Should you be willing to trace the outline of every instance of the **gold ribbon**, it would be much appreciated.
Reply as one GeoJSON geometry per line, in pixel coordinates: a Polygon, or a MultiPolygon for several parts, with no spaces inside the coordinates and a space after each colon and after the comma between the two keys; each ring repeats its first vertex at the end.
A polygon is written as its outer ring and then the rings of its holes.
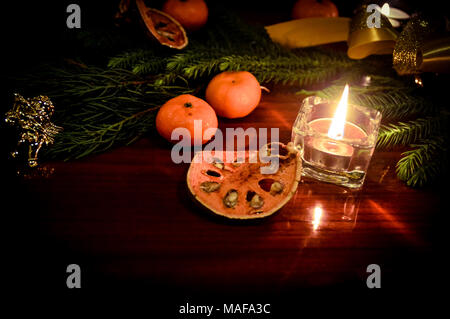
{"type": "Polygon", "coordinates": [[[436,32],[436,28],[427,20],[417,15],[412,18],[405,27],[395,46],[393,54],[393,66],[399,74],[417,74],[421,72],[450,72],[450,37],[432,38],[436,32]]]}
{"type": "Polygon", "coordinates": [[[393,65],[399,74],[416,74],[422,72],[450,72],[450,38],[448,34],[443,37],[430,39],[431,35],[435,34],[436,29],[432,27],[427,20],[419,16],[413,16],[400,34],[393,28],[389,21],[384,15],[380,14],[380,28],[369,28],[367,22],[371,12],[367,12],[366,6],[362,6],[351,20],[347,18],[311,18],[294,20],[265,27],[272,40],[290,48],[307,47],[330,43],[347,41],[348,47],[347,55],[353,59],[362,59],[373,54],[393,54],[393,65]]]}
{"type": "Polygon", "coordinates": [[[422,47],[422,61],[421,65],[419,69],[424,72],[433,72],[450,73],[450,36],[444,37],[445,38],[431,40],[425,42],[422,47]]]}
{"type": "Polygon", "coordinates": [[[291,48],[308,47],[331,43],[347,41],[351,19],[339,17],[340,18],[307,18],[294,20],[276,24],[270,26],[266,26],[266,30],[272,40],[286,47],[291,48]]]}
{"type": "Polygon", "coordinates": [[[373,54],[392,54],[395,43],[398,37],[398,33],[393,28],[390,22],[384,15],[380,14],[380,28],[372,27],[368,27],[368,21],[369,17],[372,13],[367,11],[367,6],[363,5],[357,12],[355,16],[351,21],[350,30],[347,43],[348,43],[348,49],[347,53],[350,58],[355,59],[361,59],[373,54]]]}

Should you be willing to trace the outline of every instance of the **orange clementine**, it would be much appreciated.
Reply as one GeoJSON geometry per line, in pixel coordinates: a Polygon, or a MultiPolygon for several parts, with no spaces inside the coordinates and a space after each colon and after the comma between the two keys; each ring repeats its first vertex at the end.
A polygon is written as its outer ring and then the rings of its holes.
{"type": "Polygon", "coordinates": [[[292,11],[292,18],[297,19],[315,17],[338,17],[338,9],[332,1],[328,0],[298,0],[295,4],[292,11]]]}
{"type": "Polygon", "coordinates": [[[177,20],[183,27],[190,31],[194,31],[199,29],[206,24],[208,17],[208,8],[204,0],[167,0],[163,6],[163,11],[167,13],[177,20]]]}
{"type": "Polygon", "coordinates": [[[254,110],[259,103],[261,96],[261,87],[257,79],[250,72],[244,71],[227,71],[216,75],[209,83],[206,90],[206,99],[216,112],[220,116],[228,118],[238,118],[246,116],[254,110]]]}
{"type": "Polygon", "coordinates": [[[186,128],[190,133],[192,144],[203,144],[210,140],[213,137],[218,126],[218,122],[216,114],[212,107],[208,103],[201,99],[189,94],[183,94],[168,101],[161,107],[156,116],[156,128],[160,135],[172,143],[171,137],[172,131],[177,128],[186,128]],[[194,120],[201,120],[201,140],[195,139],[194,128],[194,120]],[[204,136],[206,130],[211,128],[208,135],[204,136]]]}

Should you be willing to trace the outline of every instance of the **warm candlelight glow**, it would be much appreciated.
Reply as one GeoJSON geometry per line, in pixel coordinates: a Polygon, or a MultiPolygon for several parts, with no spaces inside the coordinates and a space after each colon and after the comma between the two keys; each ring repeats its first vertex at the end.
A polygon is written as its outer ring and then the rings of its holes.
{"type": "Polygon", "coordinates": [[[321,217],[323,212],[321,207],[316,206],[314,210],[314,218],[312,222],[313,225],[313,229],[316,230],[320,224],[321,217]]]}
{"type": "MultiPolygon", "coordinates": [[[[304,175],[315,179],[356,189],[361,187],[365,178],[368,166],[374,150],[382,115],[377,111],[352,103],[348,103],[349,86],[345,85],[340,101],[328,101],[316,96],[312,96],[304,99],[293,128],[292,137],[295,147],[301,151],[301,156],[304,164],[303,169],[304,175]]],[[[321,214],[320,209],[316,209],[315,219],[317,226],[321,214]]]]}
{"type": "Polygon", "coordinates": [[[346,83],[341,99],[335,112],[332,122],[328,131],[328,136],[333,139],[337,140],[341,140],[343,138],[347,112],[348,104],[348,97],[349,87],[346,83]]]}

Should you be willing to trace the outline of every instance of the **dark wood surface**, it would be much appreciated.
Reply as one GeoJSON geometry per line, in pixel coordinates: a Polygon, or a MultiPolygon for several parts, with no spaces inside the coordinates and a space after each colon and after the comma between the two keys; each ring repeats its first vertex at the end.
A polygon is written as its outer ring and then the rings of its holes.
{"type": "MultiPolygon", "coordinates": [[[[331,185],[303,179],[296,194],[288,204],[274,216],[256,223],[232,223],[204,212],[189,198],[185,183],[188,164],[177,165],[171,162],[169,144],[154,134],[128,147],[124,147],[80,161],[47,163],[44,168],[55,171],[48,177],[39,177],[20,181],[6,193],[10,202],[14,198],[13,222],[6,227],[13,233],[11,240],[14,244],[14,262],[10,267],[26,272],[33,264],[39,271],[39,282],[49,290],[65,289],[67,264],[78,263],[83,270],[83,288],[125,287],[174,290],[180,293],[264,293],[279,294],[303,291],[307,288],[343,287],[347,290],[366,290],[366,267],[373,262],[382,268],[382,287],[407,290],[434,285],[435,268],[440,258],[436,244],[439,240],[439,220],[444,212],[441,201],[442,192],[434,190],[415,190],[407,187],[395,177],[395,165],[400,152],[375,152],[363,189],[356,193],[331,185]],[[319,225],[314,230],[313,215],[316,206],[323,207],[323,215],[319,225]],[[344,214],[353,220],[343,219],[344,214]]],[[[238,120],[221,120],[220,127],[280,127],[280,141],[290,141],[291,127],[299,108],[298,96],[275,89],[271,94],[265,94],[259,107],[248,117],[238,120]]]]}

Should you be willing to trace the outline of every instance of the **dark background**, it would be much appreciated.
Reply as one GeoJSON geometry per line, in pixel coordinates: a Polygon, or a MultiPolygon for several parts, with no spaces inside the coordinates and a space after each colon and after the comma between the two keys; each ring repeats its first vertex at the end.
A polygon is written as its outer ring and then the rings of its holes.
{"type": "MultiPolygon", "coordinates": [[[[151,299],[153,304],[157,303],[160,312],[166,304],[170,307],[187,299],[185,291],[174,291],[164,286],[154,286],[144,291],[136,291],[135,287],[143,283],[131,282],[111,282],[106,278],[90,291],[68,291],[63,283],[56,281],[55,272],[65,276],[65,268],[73,259],[73,254],[65,251],[65,247],[42,241],[38,230],[33,227],[33,209],[45,207],[46,200],[28,192],[25,186],[14,177],[14,171],[9,164],[3,164],[2,183],[4,187],[2,212],[4,216],[5,238],[7,257],[3,262],[8,269],[4,272],[7,290],[15,300],[21,300],[23,294],[31,293],[35,300],[47,298],[45,294],[58,292],[58,296],[67,299],[87,293],[91,298],[113,297],[126,293],[127,297],[138,295],[137,304],[142,306],[151,299]],[[21,227],[29,236],[25,238],[17,238],[12,231],[15,227],[21,227]],[[55,249],[49,250],[41,248],[51,244],[55,249]]],[[[66,6],[71,3],[78,3],[81,8],[81,30],[87,30],[111,23],[118,1],[78,1],[11,1],[3,5],[2,30],[3,54],[3,76],[21,74],[42,60],[51,61],[61,56],[76,54],[77,49],[75,39],[78,29],[68,30],[66,26],[66,6]]],[[[271,302],[280,314],[283,310],[287,313],[303,307],[306,313],[313,310],[322,314],[331,311],[336,307],[348,307],[349,315],[355,315],[362,304],[369,311],[378,311],[392,305],[396,311],[402,312],[415,307],[412,301],[417,297],[402,289],[395,291],[346,291],[344,287],[331,287],[326,290],[322,289],[294,292],[281,296],[275,296],[268,292],[263,292],[250,296],[222,294],[215,292],[214,296],[207,292],[198,292],[189,295],[189,301],[205,305],[209,300],[220,303],[227,302],[271,302]]],[[[295,1],[241,1],[233,0],[221,3],[228,8],[237,12],[245,19],[253,23],[268,24],[285,21],[289,19],[292,6],[295,1]]],[[[417,7],[418,2],[424,10],[449,15],[443,1],[390,1],[393,6],[404,8],[417,7]]],[[[5,83],[1,98],[1,109],[2,113],[9,108],[14,83],[5,83]]],[[[337,1],[341,16],[350,16],[359,1],[337,1]]],[[[10,145],[2,145],[2,159],[10,145]]],[[[442,282],[435,285],[436,289],[446,285],[442,282]]],[[[76,261],[83,260],[83,256],[76,256],[76,261]]],[[[443,274],[446,265],[439,265],[443,274]]],[[[440,232],[442,226],[437,226],[436,230],[440,232]]],[[[420,282],[426,282],[427,278],[422,278],[420,282]]],[[[436,277],[430,274],[430,280],[436,277]]],[[[410,278],[403,278],[406,283],[410,278]]],[[[155,311],[150,308],[149,314],[155,311]]]]}
{"type": "MultiPolygon", "coordinates": [[[[111,24],[111,18],[116,13],[119,0],[111,1],[102,0],[96,1],[81,0],[75,1],[30,1],[9,1],[3,4],[2,29],[3,50],[5,62],[3,66],[9,73],[14,73],[33,65],[44,58],[50,59],[61,54],[72,54],[78,50],[72,39],[80,29],[67,29],[66,24],[67,15],[66,8],[71,3],[75,3],[81,6],[81,31],[97,29],[103,25],[111,24]]],[[[288,20],[295,0],[262,1],[252,0],[247,1],[229,0],[225,1],[208,1],[210,8],[219,7],[234,11],[249,22],[267,25],[288,20]]],[[[449,16],[448,1],[431,0],[427,1],[414,0],[410,1],[400,0],[390,0],[390,4],[395,7],[401,8],[410,13],[418,10],[429,13],[438,17],[449,16]]],[[[363,1],[351,0],[334,0],[339,9],[340,16],[352,16],[353,11],[363,1]]],[[[159,7],[163,1],[158,0],[149,2],[155,7],[159,7]]],[[[384,3],[384,0],[373,0],[368,3],[384,3]]]]}
{"type": "MultiPolygon", "coordinates": [[[[113,17],[117,11],[119,0],[110,1],[106,0],[91,1],[87,0],[71,1],[67,0],[59,1],[27,1],[9,1],[3,4],[1,24],[2,36],[3,57],[2,74],[5,78],[21,74],[41,62],[53,62],[62,57],[75,57],[87,52],[80,52],[80,36],[83,32],[100,31],[106,26],[113,26],[113,17]],[[66,25],[67,16],[66,9],[70,3],[75,3],[81,6],[81,29],[68,29],[66,25]]],[[[224,9],[233,11],[250,23],[262,25],[268,25],[289,20],[295,0],[262,1],[252,0],[229,0],[225,1],[207,1],[210,11],[224,9]]],[[[450,11],[448,1],[431,0],[427,1],[415,0],[390,0],[389,3],[394,7],[401,8],[409,13],[418,12],[424,12],[430,15],[433,20],[444,21],[443,16],[449,21],[450,11]]],[[[352,16],[353,12],[363,1],[353,0],[334,0],[338,7],[340,16],[352,16]]],[[[4,85],[1,97],[3,102],[0,107],[2,111],[6,110],[11,99],[10,91],[19,89],[9,79],[4,85]]],[[[147,40],[141,29],[137,28],[133,31],[136,37],[142,36],[143,42],[147,40]]],[[[154,7],[158,8],[162,7],[163,0],[148,1],[154,7]]],[[[109,52],[102,51],[100,54],[105,61],[116,52],[109,52]]],[[[365,0],[366,2],[383,4],[385,0],[365,0]]],[[[89,58],[99,54],[97,51],[90,55],[89,58]]]]}

